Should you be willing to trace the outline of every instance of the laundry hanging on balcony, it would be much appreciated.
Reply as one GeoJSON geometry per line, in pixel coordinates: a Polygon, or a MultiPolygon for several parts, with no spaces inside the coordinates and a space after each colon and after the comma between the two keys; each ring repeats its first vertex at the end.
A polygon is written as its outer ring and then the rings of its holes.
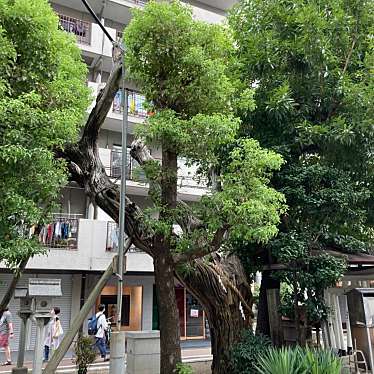
{"type": "Polygon", "coordinates": [[[114,222],[108,222],[107,225],[107,237],[106,250],[109,251],[118,251],[119,239],[119,232],[118,225],[114,222]]]}
{"type": "Polygon", "coordinates": [[[39,241],[41,244],[53,247],[59,246],[64,247],[76,247],[77,236],[78,228],[78,219],[58,218],[52,223],[50,223],[43,226],[39,226],[37,231],[39,232],[38,237],[39,241]]]}

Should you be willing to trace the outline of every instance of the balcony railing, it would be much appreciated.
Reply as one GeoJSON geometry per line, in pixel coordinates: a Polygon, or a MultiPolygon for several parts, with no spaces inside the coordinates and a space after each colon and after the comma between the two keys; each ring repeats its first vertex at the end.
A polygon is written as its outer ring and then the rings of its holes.
{"type": "Polygon", "coordinates": [[[118,30],[116,32],[116,40],[117,42],[121,42],[123,37],[123,32],[118,30]]]}
{"type": "MultiPolygon", "coordinates": [[[[129,115],[141,117],[147,117],[147,112],[145,108],[144,109],[145,100],[144,96],[134,91],[128,91],[128,111],[129,115]]],[[[117,113],[123,113],[123,101],[124,101],[122,92],[121,90],[117,92],[113,101],[113,111],[117,113]]]]}
{"type": "MultiPolygon", "coordinates": [[[[186,173],[183,169],[178,169],[178,188],[187,187],[191,187],[201,189],[207,189],[207,180],[203,178],[201,180],[197,180],[195,176],[190,173],[186,173]]],[[[126,179],[144,183],[146,180],[145,174],[138,163],[138,162],[133,159],[130,154],[130,147],[126,150],[128,151],[127,158],[126,179]]],[[[110,151],[110,166],[106,168],[109,176],[113,178],[120,179],[121,175],[122,153],[121,149],[115,149],[110,151]]],[[[160,164],[162,159],[155,158],[160,164]]]]}
{"type": "Polygon", "coordinates": [[[148,0],[129,0],[135,4],[142,5],[143,5],[147,4],[148,0]]]}
{"type": "MultiPolygon", "coordinates": [[[[141,169],[139,165],[135,160],[131,158],[130,154],[130,150],[128,147],[126,174],[126,179],[131,180],[142,181],[146,180],[144,172],[141,169]]],[[[109,175],[113,178],[119,179],[121,176],[122,154],[122,150],[112,150],[111,153],[109,175]]]]}
{"type": "Polygon", "coordinates": [[[43,226],[41,226],[37,229],[36,234],[38,235],[39,243],[44,246],[49,248],[62,249],[70,249],[72,250],[77,249],[78,242],[79,222],[80,214],[54,214],[52,222],[43,226]]]}
{"type": "Polygon", "coordinates": [[[70,33],[76,35],[78,43],[90,45],[91,41],[91,23],[89,22],[74,18],[66,15],[58,14],[61,28],[70,33]]]}

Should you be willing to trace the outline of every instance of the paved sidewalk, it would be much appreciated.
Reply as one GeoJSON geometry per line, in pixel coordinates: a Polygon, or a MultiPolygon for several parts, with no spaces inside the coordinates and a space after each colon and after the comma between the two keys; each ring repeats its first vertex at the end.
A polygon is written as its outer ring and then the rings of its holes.
{"type": "MultiPolygon", "coordinates": [[[[210,347],[196,347],[191,348],[182,348],[182,358],[187,360],[197,358],[207,358],[211,357],[211,351],[210,347]]],[[[67,373],[72,372],[75,367],[73,360],[65,357],[60,364],[58,370],[59,373],[67,373]]],[[[99,372],[101,370],[105,371],[109,366],[109,362],[103,362],[100,358],[95,361],[95,363],[90,366],[90,371],[99,372]]],[[[11,373],[13,366],[0,366],[0,373],[5,374],[11,373]]],[[[30,361],[25,362],[25,366],[31,369],[32,367],[32,362],[30,361]]],[[[45,365],[42,366],[45,367],[45,365]]]]}

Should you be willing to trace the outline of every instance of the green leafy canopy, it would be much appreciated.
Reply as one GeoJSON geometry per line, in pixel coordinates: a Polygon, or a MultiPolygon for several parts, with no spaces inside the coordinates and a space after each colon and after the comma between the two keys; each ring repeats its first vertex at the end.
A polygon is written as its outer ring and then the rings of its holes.
{"type": "MultiPolygon", "coordinates": [[[[241,122],[233,113],[233,106],[254,109],[253,90],[248,88],[238,95],[238,79],[229,67],[235,63],[234,46],[230,31],[226,26],[210,24],[192,19],[192,9],[179,1],[165,2],[150,1],[142,10],[134,10],[134,17],[124,32],[126,50],[125,61],[128,77],[134,80],[145,95],[149,105],[154,113],[137,131],[137,135],[144,139],[146,144],[158,147],[198,167],[198,177],[213,182],[212,172],[221,188],[206,195],[190,209],[203,223],[203,227],[191,233],[187,232],[175,239],[174,250],[187,251],[198,247],[199,238],[213,239],[215,231],[224,226],[230,227],[228,238],[242,237],[249,241],[266,241],[276,234],[279,214],[285,211],[283,195],[275,191],[269,184],[272,173],[280,168],[283,162],[281,157],[273,151],[266,151],[254,140],[236,141],[241,122]],[[219,163],[224,153],[227,163],[222,169],[219,163]]],[[[161,191],[166,189],[166,184],[177,185],[176,170],[163,170],[153,164],[145,167],[148,178],[161,183],[161,191]]],[[[190,213],[179,207],[172,212],[169,207],[167,223],[159,219],[149,225],[165,234],[172,232],[171,225],[190,213]]],[[[152,198],[156,206],[160,204],[160,190],[152,190],[152,198]]]]}
{"type": "Polygon", "coordinates": [[[66,172],[64,163],[54,158],[54,149],[62,147],[65,142],[75,140],[84,117],[89,101],[89,91],[85,84],[86,68],[81,61],[80,53],[73,38],[59,29],[57,17],[47,2],[43,0],[20,0],[14,1],[0,0],[0,187],[0,260],[5,260],[10,267],[16,267],[19,261],[41,251],[38,245],[29,235],[29,230],[32,226],[45,221],[52,210],[60,189],[66,182],[66,172]]]}
{"type": "Polygon", "coordinates": [[[332,249],[344,252],[372,251],[373,245],[373,153],[374,149],[373,98],[373,44],[374,6],[372,1],[316,0],[241,0],[232,12],[229,21],[235,41],[238,60],[236,73],[246,85],[255,87],[254,99],[257,105],[253,111],[244,111],[238,108],[242,121],[241,132],[244,137],[250,136],[258,140],[260,144],[282,154],[286,162],[272,180],[272,186],[285,195],[289,208],[280,225],[280,234],[268,246],[275,258],[289,266],[290,270],[282,273],[282,279],[292,286],[300,301],[304,301],[304,291],[310,290],[309,300],[315,301],[314,317],[323,307],[322,292],[324,288],[333,285],[344,272],[344,260],[330,258],[327,254],[317,255],[323,250],[332,249]]]}

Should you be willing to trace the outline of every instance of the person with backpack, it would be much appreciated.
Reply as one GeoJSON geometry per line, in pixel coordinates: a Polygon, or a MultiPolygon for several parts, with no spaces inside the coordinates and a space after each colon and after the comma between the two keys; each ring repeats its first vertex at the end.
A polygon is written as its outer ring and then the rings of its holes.
{"type": "Polygon", "coordinates": [[[95,345],[98,349],[100,353],[101,357],[105,361],[110,361],[106,357],[106,343],[105,334],[108,329],[108,325],[105,314],[104,315],[105,309],[105,305],[101,304],[98,309],[98,313],[89,320],[88,329],[88,333],[91,335],[95,335],[95,345]]]}

